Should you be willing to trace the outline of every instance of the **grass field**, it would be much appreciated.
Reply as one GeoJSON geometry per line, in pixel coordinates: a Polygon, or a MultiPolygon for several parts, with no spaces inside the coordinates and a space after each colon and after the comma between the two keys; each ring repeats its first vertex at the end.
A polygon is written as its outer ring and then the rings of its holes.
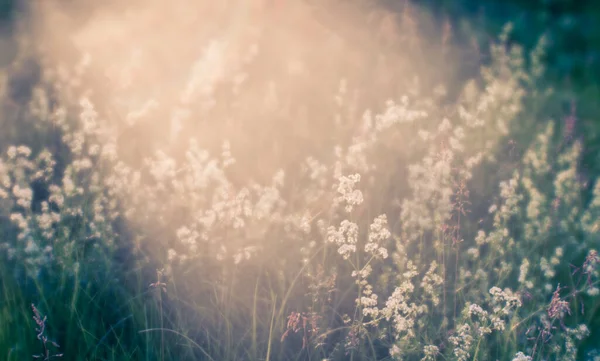
{"type": "Polygon", "coordinates": [[[474,76],[464,80],[464,49],[451,40],[456,29],[438,24],[427,31],[421,10],[408,5],[394,13],[368,2],[199,2],[149,0],[100,4],[45,2],[32,6],[12,41],[19,53],[0,74],[0,360],[319,360],[507,360],[600,360],[600,185],[587,126],[595,121],[581,120],[581,100],[551,86],[546,75],[547,37],[526,48],[512,41],[513,26],[509,23],[483,53],[489,54],[474,76]]]}

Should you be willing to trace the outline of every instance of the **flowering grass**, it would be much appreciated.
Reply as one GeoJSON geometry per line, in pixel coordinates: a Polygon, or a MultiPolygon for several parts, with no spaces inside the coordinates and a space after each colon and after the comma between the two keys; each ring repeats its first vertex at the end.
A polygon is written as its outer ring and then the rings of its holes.
{"type": "Polygon", "coordinates": [[[537,109],[553,100],[551,89],[542,84],[544,39],[531,52],[509,43],[510,24],[490,48],[491,60],[459,93],[451,94],[424,68],[426,44],[446,54],[447,27],[439,45],[418,35],[413,8],[406,6],[402,20],[383,12],[366,18],[364,4],[345,5],[332,2],[328,13],[300,2],[291,9],[255,5],[232,12],[206,1],[194,7],[177,0],[167,8],[158,0],[137,7],[100,6],[81,24],[58,3],[48,2],[32,8],[33,27],[23,35],[20,57],[3,75],[0,156],[0,351],[7,361],[35,357],[47,360],[596,360],[600,354],[594,341],[600,336],[599,307],[600,185],[595,174],[586,174],[579,161],[586,146],[577,136],[576,105],[567,121],[545,118],[537,109]],[[195,22],[194,11],[207,13],[228,25],[221,28],[195,22]],[[145,35],[159,20],[171,25],[154,38],[145,35]],[[25,90],[14,88],[23,73],[35,77],[25,90]],[[333,10],[344,16],[323,18],[333,10]]]}

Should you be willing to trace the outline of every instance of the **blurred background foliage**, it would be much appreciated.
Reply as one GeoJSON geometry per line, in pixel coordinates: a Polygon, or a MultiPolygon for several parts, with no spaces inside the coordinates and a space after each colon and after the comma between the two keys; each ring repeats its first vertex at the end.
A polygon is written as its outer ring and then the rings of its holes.
{"type": "MultiPolygon", "coordinates": [[[[528,50],[535,46],[541,36],[546,35],[548,40],[547,57],[547,77],[555,86],[561,90],[565,98],[576,98],[581,106],[578,113],[583,118],[591,118],[600,110],[596,100],[600,95],[600,2],[592,0],[456,0],[421,0],[409,2],[409,5],[418,7],[420,12],[427,15],[440,28],[450,23],[452,36],[457,44],[467,48],[488,49],[490,41],[496,38],[507,21],[513,24],[512,40],[528,50]]],[[[0,0],[0,29],[9,30],[11,21],[19,14],[23,2],[18,0],[0,0]]],[[[382,5],[393,11],[400,13],[406,10],[408,0],[352,0],[370,3],[373,10],[382,5]]],[[[464,61],[468,71],[477,72],[479,68],[478,62],[486,60],[485,54],[481,54],[477,57],[470,57],[466,52],[464,61]]],[[[2,47],[2,59],[5,66],[10,48],[2,47]]],[[[291,0],[273,0],[282,3],[291,0]]],[[[598,136],[596,129],[593,135],[598,136]]]]}
{"type": "MultiPolygon", "coordinates": [[[[525,51],[532,50],[542,35],[547,39],[546,80],[555,93],[550,103],[539,106],[544,116],[560,123],[560,119],[575,111],[578,121],[576,126],[577,132],[585,144],[584,165],[592,172],[600,171],[600,123],[599,116],[600,112],[600,23],[600,2],[592,0],[423,0],[416,1],[400,0],[351,0],[365,4],[375,12],[382,5],[398,14],[406,13],[408,4],[418,19],[417,24],[426,33],[433,31],[440,35],[446,26],[451,34],[451,44],[456,46],[458,59],[462,67],[450,80],[456,81],[457,90],[461,88],[460,81],[476,75],[479,71],[479,66],[489,58],[485,52],[507,22],[514,24],[511,41],[524,47],[525,51]]],[[[0,67],[9,64],[16,51],[16,46],[10,41],[11,21],[19,15],[24,2],[20,0],[0,0],[0,35],[0,67]]],[[[281,4],[289,0],[272,0],[281,4]]],[[[307,0],[318,6],[320,1],[307,0]]]]}
{"type": "MultiPolygon", "coordinates": [[[[481,66],[488,64],[490,45],[508,22],[512,24],[509,42],[521,46],[526,54],[533,50],[542,36],[546,40],[544,81],[539,86],[552,89],[551,97],[540,97],[541,102],[528,105],[526,113],[521,115],[523,128],[511,133],[516,138],[509,143],[526,148],[533,134],[544,128],[545,124],[537,124],[537,129],[531,129],[531,120],[536,119],[540,122],[554,121],[559,130],[556,134],[563,134],[569,119],[574,119],[572,133],[574,137],[583,140],[582,171],[590,175],[600,174],[600,1],[588,0],[428,0],[411,1],[407,0],[350,0],[350,4],[358,4],[381,15],[381,6],[398,16],[392,18],[402,26],[391,28],[400,36],[410,36],[406,23],[406,15],[414,19],[413,24],[429,43],[419,45],[428,49],[448,45],[451,65],[444,64],[446,59],[439,59],[440,69],[431,69],[432,78],[438,78],[439,73],[452,69],[452,74],[443,74],[453,86],[450,97],[462,89],[464,81],[478,75],[481,66]]],[[[17,46],[11,35],[17,32],[14,20],[22,13],[24,0],[0,0],[0,68],[7,66],[15,59],[17,46]]],[[[389,31],[389,17],[374,15],[372,26],[381,28],[381,32],[389,31]]],[[[303,0],[314,5],[318,13],[320,0],[303,0]]],[[[323,14],[322,22],[342,14],[323,14]]],[[[280,5],[294,0],[272,0],[280,5]]],[[[427,49],[418,56],[431,56],[427,49]]],[[[394,46],[392,35],[389,46],[394,46]]],[[[535,102],[535,96],[529,100],[535,102]]]]}
{"type": "MultiPolygon", "coordinates": [[[[544,105],[547,117],[568,117],[573,110],[578,119],[577,125],[579,136],[583,138],[585,145],[584,166],[588,167],[589,171],[595,173],[599,170],[600,138],[600,53],[600,2],[591,0],[501,0],[485,0],[481,1],[465,0],[423,0],[418,3],[440,19],[448,19],[453,25],[454,34],[462,45],[473,45],[474,39],[480,49],[488,49],[489,41],[495,37],[507,22],[513,23],[512,40],[528,50],[534,47],[542,35],[547,38],[546,81],[554,88],[555,94],[552,103],[544,105]],[[552,109],[552,105],[559,105],[558,114],[552,109]],[[573,103],[576,108],[571,109],[573,103]]],[[[398,6],[398,0],[383,1],[392,9],[398,6]]]]}

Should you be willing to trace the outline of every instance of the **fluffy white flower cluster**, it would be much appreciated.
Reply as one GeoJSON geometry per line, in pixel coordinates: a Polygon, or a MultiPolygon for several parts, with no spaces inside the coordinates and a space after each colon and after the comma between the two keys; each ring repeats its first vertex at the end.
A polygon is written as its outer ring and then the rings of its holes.
{"type": "Polygon", "coordinates": [[[444,282],[444,278],[437,273],[438,269],[438,264],[435,260],[431,262],[429,270],[424,275],[421,283],[421,287],[426,295],[430,297],[434,306],[438,306],[440,302],[440,289],[444,282]]]}
{"type": "Polygon", "coordinates": [[[522,352],[518,352],[514,357],[512,360],[513,361],[531,361],[533,357],[527,356],[522,352]]]}
{"type": "Polygon", "coordinates": [[[382,243],[391,237],[391,233],[387,228],[387,216],[384,214],[377,217],[370,226],[368,241],[365,246],[365,252],[369,253],[377,257],[384,259],[388,257],[388,253],[386,248],[381,246],[382,243]]]}
{"type": "Polygon", "coordinates": [[[456,333],[448,338],[449,342],[454,346],[453,352],[456,357],[458,361],[465,361],[469,360],[470,356],[470,350],[472,346],[474,338],[471,334],[471,327],[467,324],[461,324],[457,329],[456,333]]]}
{"type": "Polygon", "coordinates": [[[409,262],[407,266],[407,270],[403,275],[404,280],[400,286],[395,288],[391,296],[386,301],[385,306],[380,310],[381,314],[386,320],[391,321],[396,338],[403,336],[410,338],[416,337],[414,327],[417,316],[426,311],[426,305],[418,305],[410,300],[415,288],[411,280],[417,275],[415,266],[409,262]]]}
{"type": "Polygon", "coordinates": [[[494,313],[497,314],[509,315],[517,308],[521,307],[522,303],[520,297],[512,292],[510,289],[501,290],[501,289],[497,287],[493,287],[488,291],[492,295],[493,309],[494,313]]]}
{"type": "Polygon", "coordinates": [[[336,229],[335,227],[331,226],[328,228],[327,237],[328,242],[334,243],[339,246],[338,252],[344,259],[348,259],[350,255],[356,252],[356,244],[358,240],[358,226],[354,223],[348,220],[343,220],[340,225],[340,227],[336,229]]]}
{"type": "Polygon", "coordinates": [[[434,345],[425,345],[423,348],[424,357],[420,360],[423,361],[435,361],[437,356],[441,353],[440,352],[439,347],[434,345]]]}
{"type": "Polygon", "coordinates": [[[351,212],[355,206],[362,204],[363,200],[363,195],[361,191],[355,188],[357,183],[360,182],[360,174],[355,174],[347,176],[341,176],[339,179],[339,183],[337,187],[337,191],[339,195],[336,199],[336,203],[345,203],[345,208],[346,212],[351,212]]]}

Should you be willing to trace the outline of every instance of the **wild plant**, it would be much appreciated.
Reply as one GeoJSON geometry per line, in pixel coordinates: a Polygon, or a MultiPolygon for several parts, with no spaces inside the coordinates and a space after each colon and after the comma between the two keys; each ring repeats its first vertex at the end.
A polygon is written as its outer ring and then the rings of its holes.
{"type": "MultiPolygon", "coordinates": [[[[398,74],[417,72],[409,53],[397,68],[389,65],[400,58],[393,48],[370,53],[367,43],[373,29],[352,29],[357,45],[316,24],[304,33],[290,24],[311,20],[302,4],[295,11],[284,25],[272,13],[251,13],[264,23],[236,23],[250,35],[239,38],[226,33],[178,60],[188,72],[171,72],[172,54],[165,54],[164,64],[141,51],[157,54],[158,40],[144,38],[139,32],[121,33],[125,41],[106,33],[124,53],[107,60],[93,21],[73,31],[76,45],[88,52],[72,59],[47,49],[32,49],[42,64],[41,78],[24,107],[33,137],[50,134],[47,140],[4,146],[0,164],[0,216],[6,235],[1,251],[15,279],[33,284],[33,294],[61,293],[67,299],[64,320],[71,328],[64,340],[85,357],[168,359],[278,359],[519,360],[576,359],[587,338],[599,330],[592,326],[598,311],[600,186],[595,174],[584,180],[579,162],[584,144],[557,131],[555,124],[527,108],[549,98],[550,91],[541,86],[544,39],[530,53],[509,42],[510,25],[490,49],[492,61],[452,100],[445,89],[398,74]],[[273,51],[281,33],[298,41],[291,60],[273,51]],[[316,48],[343,54],[330,62],[318,58],[316,48]],[[398,85],[383,82],[393,69],[398,85]],[[89,320],[95,311],[104,314],[96,324],[89,320]],[[316,42],[312,47],[304,43],[310,31],[316,42]],[[376,64],[366,77],[361,69],[376,64]],[[154,89],[144,74],[161,85],[154,89]],[[83,346],[69,339],[74,333],[83,346]],[[135,42],[142,50],[128,49],[135,42]]],[[[176,33],[196,28],[180,1],[167,8],[157,0],[146,5],[172,21],[176,33]]],[[[156,21],[156,12],[139,12],[141,29],[156,21]]],[[[107,13],[118,30],[133,16],[107,13]]],[[[47,320],[34,308],[40,336],[47,320]]],[[[575,134],[577,125],[570,120],[568,134],[575,134]]],[[[43,338],[44,358],[52,357],[43,338]]],[[[49,45],[60,41],[46,34],[49,45]]],[[[387,18],[386,33],[395,22],[387,18]]],[[[415,47],[414,38],[402,43],[415,47]]],[[[410,29],[410,18],[400,23],[410,29]]]]}

